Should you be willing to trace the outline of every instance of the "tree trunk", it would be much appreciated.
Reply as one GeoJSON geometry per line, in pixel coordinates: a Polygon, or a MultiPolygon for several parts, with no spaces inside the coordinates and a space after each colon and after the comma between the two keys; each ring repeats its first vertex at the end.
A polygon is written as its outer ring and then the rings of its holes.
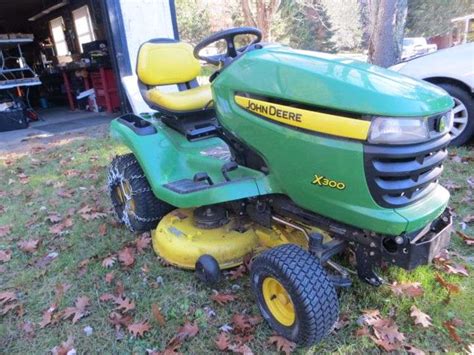
{"type": "Polygon", "coordinates": [[[370,10],[370,26],[371,30],[368,50],[369,62],[384,67],[388,67],[399,62],[401,54],[403,35],[406,18],[407,8],[407,0],[369,0],[370,10]]]}
{"type": "Polygon", "coordinates": [[[249,26],[256,27],[262,31],[263,41],[272,41],[271,31],[271,27],[273,19],[275,14],[278,10],[281,2],[281,0],[241,0],[242,9],[245,23],[249,26]],[[252,7],[255,8],[255,15],[252,11],[252,7]]]}

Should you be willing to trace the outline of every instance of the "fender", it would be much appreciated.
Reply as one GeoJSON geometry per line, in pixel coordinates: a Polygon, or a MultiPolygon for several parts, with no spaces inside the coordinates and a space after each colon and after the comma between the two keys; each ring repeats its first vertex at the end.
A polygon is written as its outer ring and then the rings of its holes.
{"type": "MultiPolygon", "coordinates": [[[[227,149],[225,143],[219,138],[211,138],[190,142],[184,137],[159,121],[151,124],[155,129],[147,129],[146,134],[141,134],[140,130],[119,117],[112,121],[110,128],[111,137],[121,142],[135,155],[156,197],[178,208],[189,208],[252,197],[276,191],[263,173],[241,166],[237,169],[228,173],[231,181],[226,181],[221,171],[223,165],[229,161],[217,156],[212,152],[227,149]],[[207,181],[194,182],[194,176],[198,173],[206,173],[212,184],[207,181]]],[[[136,116],[140,120],[144,120],[136,116]]]]}

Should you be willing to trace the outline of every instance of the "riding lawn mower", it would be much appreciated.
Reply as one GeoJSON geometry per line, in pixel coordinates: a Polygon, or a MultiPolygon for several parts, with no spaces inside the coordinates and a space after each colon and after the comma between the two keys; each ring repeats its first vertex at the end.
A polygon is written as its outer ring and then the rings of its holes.
{"type": "Polygon", "coordinates": [[[152,231],[153,248],[160,257],[175,266],[196,271],[197,276],[207,284],[217,285],[222,270],[239,266],[248,255],[253,255],[250,274],[251,285],[263,317],[277,333],[305,347],[320,341],[329,333],[338,318],[339,307],[336,288],[351,286],[351,272],[375,287],[384,282],[375,271],[383,263],[409,270],[429,262],[450,240],[452,220],[448,206],[449,192],[438,183],[450,138],[452,98],[440,88],[367,63],[323,53],[297,50],[285,46],[261,42],[261,31],[243,26],[219,32],[205,39],[195,47],[173,39],[152,39],[139,48],[136,71],[144,101],[157,113],[150,115],[125,114],[111,122],[111,135],[127,146],[132,153],[116,157],[111,163],[108,179],[110,195],[118,219],[133,232],[152,231]],[[208,83],[199,86],[200,60],[217,66],[208,83]],[[203,55],[203,49],[219,41],[225,41],[225,54],[203,55]],[[355,271],[341,264],[340,255],[346,253],[355,257],[355,271]],[[243,35],[253,39],[239,48],[236,38],[243,35]],[[178,91],[167,90],[168,85],[177,85],[178,91]]]}

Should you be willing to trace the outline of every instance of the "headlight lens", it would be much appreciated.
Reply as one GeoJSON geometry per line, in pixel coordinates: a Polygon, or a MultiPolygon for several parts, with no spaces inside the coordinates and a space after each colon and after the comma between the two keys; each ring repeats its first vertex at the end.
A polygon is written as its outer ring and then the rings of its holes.
{"type": "Polygon", "coordinates": [[[404,118],[392,117],[373,117],[369,133],[368,142],[376,144],[409,144],[422,142],[451,131],[453,120],[452,110],[435,116],[427,117],[408,117],[404,118]]]}
{"type": "Polygon", "coordinates": [[[403,144],[421,142],[429,139],[429,131],[426,118],[402,118],[380,117],[375,117],[372,121],[369,134],[369,142],[379,144],[403,144]]]}

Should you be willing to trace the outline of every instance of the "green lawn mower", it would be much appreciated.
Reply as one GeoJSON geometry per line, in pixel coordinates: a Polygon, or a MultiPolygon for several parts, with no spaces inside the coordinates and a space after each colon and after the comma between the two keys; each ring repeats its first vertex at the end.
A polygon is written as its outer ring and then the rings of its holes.
{"type": "Polygon", "coordinates": [[[449,143],[453,101],[447,93],[435,86],[366,63],[322,53],[296,50],[281,45],[261,43],[261,31],[245,26],[218,32],[199,43],[194,49],[188,44],[169,39],[155,39],[143,44],[139,51],[136,70],[143,98],[157,113],[151,116],[127,114],[111,122],[111,133],[133,152],[115,158],[110,167],[108,180],[110,195],[119,220],[134,232],[152,231],[153,248],[159,256],[172,265],[196,271],[199,278],[210,284],[217,284],[222,270],[240,265],[249,253],[255,256],[251,265],[251,284],[262,315],[278,333],[303,346],[320,341],[329,333],[337,319],[339,307],[336,288],[351,286],[350,269],[337,254],[352,253],[356,261],[355,271],[361,279],[376,287],[383,282],[374,270],[383,263],[410,269],[429,262],[450,240],[452,220],[448,208],[449,192],[438,183],[449,143]],[[199,85],[196,79],[200,72],[200,60],[218,66],[207,85],[199,85]],[[226,41],[225,54],[203,55],[203,49],[219,41],[226,41]],[[253,39],[238,48],[242,36],[253,39]],[[178,91],[166,90],[169,84],[177,85],[178,91]]]}

